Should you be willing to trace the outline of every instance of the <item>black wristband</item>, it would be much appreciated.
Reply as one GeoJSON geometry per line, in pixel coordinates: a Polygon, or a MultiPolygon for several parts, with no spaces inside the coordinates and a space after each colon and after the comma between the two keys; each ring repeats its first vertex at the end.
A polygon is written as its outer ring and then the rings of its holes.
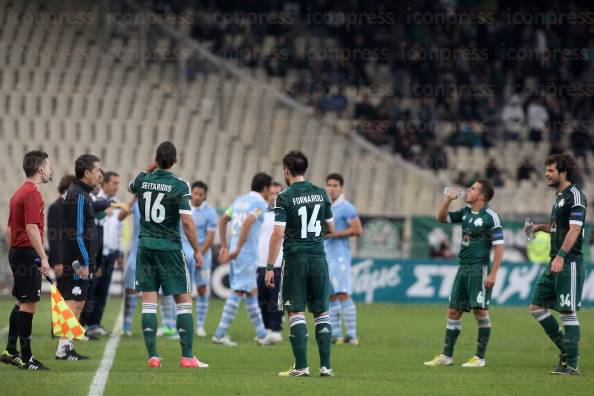
{"type": "Polygon", "coordinates": [[[267,273],[269,271],[273,271],[274,267],[274,265],[272,264],[268,264],[266,265],[266,269],[267,273]]]}

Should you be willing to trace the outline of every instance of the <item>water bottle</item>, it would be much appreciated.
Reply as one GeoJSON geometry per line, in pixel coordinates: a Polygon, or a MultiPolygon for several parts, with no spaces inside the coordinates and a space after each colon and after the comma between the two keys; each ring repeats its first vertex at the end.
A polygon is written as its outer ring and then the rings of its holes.
{"type": "Polygon", "coordinates": [[[466,191],[457,187],[450,186],[446,186],[444,189],[444,195],[448,195],[451,192],[456,192],[458,198],[464,198],[466,195],[466,191]]]}
{"type": "Polygon", "coordinates": [[[528,232],[526,233],[526,237],[527,241],[531,241],[535,239],[534,224],[534,222],[529,218],[528,217],[525,221],[525,225],[524,226],[525,228],[528,227],[528,232]]]}
{"type": "MultiPolygon", "coordinates": [[[[77,274],[80,269],[82,265],[79,261],[80,260],[76,260],[72,262],[72,267],[75,273],[77,274]]],[[[86,277],[84,278],[80,277],[83,279],[87,279],[86,277]]]]}

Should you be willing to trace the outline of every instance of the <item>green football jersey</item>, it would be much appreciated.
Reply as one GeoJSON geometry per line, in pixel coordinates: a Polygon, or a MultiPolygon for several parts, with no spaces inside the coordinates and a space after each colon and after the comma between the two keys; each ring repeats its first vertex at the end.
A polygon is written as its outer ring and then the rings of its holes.
{"type": "Polygon", "coordinates": [[[130,190],[137,196],[140,210],[140,226],[139,247],[157,250],[182,250],[180,235],[180,213],[191,214],[190,201],[190,188],[188,182],[179,178],[169,171],[158,169],[151,173],[141,172],[130,184],[130,190]]]}
{"type": "Polygon", "coordinates": [[[284,257],[308,255],[315,256],[325,256],[324,245],[324,230],[326,223],[333,222],[331,203],[324,189],[318,187],[307,181],[294,183],[277,196],[275,204],[275,224],[285,225],[283,252],[284,257]]]}
{"type": "Polygon", "coordinates": [[[456,211],[448,213],[448,221],[452,223],[461,223],[462,227],[462,239],[459,257],[461,265],[488,265],[490,261],[490,254],[492,246],[504,243],[504,238],[502,225],[498,215],[486,205],[477,213],[472,211],[469,206],[456,211]]]}
{"type": "MultiPolygon", "coordinates": [[[[575,224],[583,227],[586,216],[587,201],[585,195],[577,186],[572,184],[563,191],[557,194],[552,210],[551,217],[551,242],[550,257],[556,256],[563,243],[571,224],[575,224]]],[[[582,247],[584,228],[582,230],[571,250],[566,255],[573,258],[582,258],[582,247]]]]}

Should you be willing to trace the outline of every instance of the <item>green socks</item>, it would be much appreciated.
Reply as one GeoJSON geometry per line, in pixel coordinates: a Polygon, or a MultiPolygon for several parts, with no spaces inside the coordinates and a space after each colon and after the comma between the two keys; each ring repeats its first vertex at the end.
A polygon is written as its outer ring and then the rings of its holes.
{"type": "Polygon", "coordinates": [[[155,357],[159,357],[157,352],[156,335],[158,325],[156,312],[157,310],[157,303],[142,303],[142,311],[141,322],[143,335],[145,344],[148,354],[148,358],[155,357]]]}
{"type": "Polygon", "coordinates": [[[491,332],[491,324],[489,315],[486,316],[478,320],[478,328],[477,347],[477,351],[476,356],[482,359],[484,359],[487,347],[491,332]]]}
{"type": "Polygon", "coordinates": [[[444,343],[444,347],[443,354],[449,357],[453,356],[454,347],[457,339],[461,331],[461,320],[454,320],[448,318],[447,323],[444,343]]]}
{"type": "Polygon", "coordinates": [[[177,314],[176,325],[180,340],[182,356],[188,358],[193,358],[193,339],[194,325],[192,313],[192,303],[182,303],[177,305],[177,314]]]}
{"type": "Polygon", "coordinates": [[[307,339],[308,339],[306,323],[304,315],[296,315],[289,318],[290,326],[290,340],[295,360],[295,369],[302,369],[308,367],[307,362],[307,339]]]}
{"type": "Polygon", "coordinates": [[[315,318],[315,335],[318,346],[320,358],[320,367],[325,367],[329,369],[331,368],[330,362],[331,346],[332,333],[332,329],[330,321],[330,315],[326,313],[315,318]]]}
{"type": "Polygon", "coordinates": [[[564,339],[568,365],[574,369],[578,369],[579,346],[580,336],[580,329],[578,320],[575,312],[567,314],[560,314],[561,318],[564,325],[565,335],[564,339]]]}
{"type": "Polygon", "coordinates": [[[564,337],[563,333],[555,317],[551,315],[550,311],[547,309],[543,309],[531,312],[532,316],[538,321],[545,331],[545,332],[558,348],[563,355],[566,351],[564,337]]]}

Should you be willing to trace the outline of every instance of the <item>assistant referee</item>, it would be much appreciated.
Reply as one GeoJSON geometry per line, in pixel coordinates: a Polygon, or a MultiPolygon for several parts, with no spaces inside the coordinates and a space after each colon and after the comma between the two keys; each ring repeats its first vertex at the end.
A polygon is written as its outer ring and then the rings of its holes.
{"type": "Polygon", "coordinates": [[[43,364],[33,357],[31,347],[32,322],[37,303],[40,299],[41,284],[42,280],[41,275],[47,276],[50,270],[48,260],[43,246],[44,224],[44,204],[42,196],[39,190],[39,185],[51,181],[51,169],[47,153],[40,151],[32,151],[25,154],[23,161],[23,169],[26,175],[27,179],[17,190],[11,198],[8,225],[8,234],[10,243],[9,262],[13,275],[14,283],[12,293],[17,302],[10,315],[7,347],[0,357],[0,361],[28,370],[48,370],[43,364]],[[20,356],[17,350],[17,339],[20,339],[20,356]]]}

